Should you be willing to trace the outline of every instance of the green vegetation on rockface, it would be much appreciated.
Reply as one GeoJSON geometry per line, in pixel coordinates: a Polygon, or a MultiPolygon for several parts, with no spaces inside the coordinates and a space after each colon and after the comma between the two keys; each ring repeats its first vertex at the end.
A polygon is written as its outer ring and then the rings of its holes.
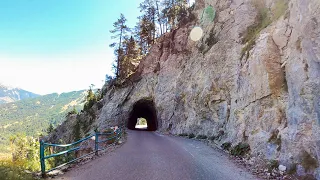
{"type": "Polygon", "coordinates": [[[273,6],[271,10],[271,13],[268,7],[266,7],[266,4],[264,0],[251,0],[252,4],[256,9],[257,13],[254,24],[248,27],[246,32],[244,32],[242,40],[242,43],[246,45],[242,49],[241,55],[241,59],[245,56],[247,60],[248,59],[250,54],[249,55],[250,50],[254,47],[257,38],[261,31],[271,24],[273,22],[280,18],[281,16],[285,14],[288,8],[288,1],[286,0],[278,0],[273,6]]]}
{"type": "Polygon", "coordinates": [[[240,156],[240,157],[245,155],[249,153],[250,149],[250,148],[249,144],[240,142],[241,143],[239,143],[231,149],[230,153],[235,156],[240,156]]]}

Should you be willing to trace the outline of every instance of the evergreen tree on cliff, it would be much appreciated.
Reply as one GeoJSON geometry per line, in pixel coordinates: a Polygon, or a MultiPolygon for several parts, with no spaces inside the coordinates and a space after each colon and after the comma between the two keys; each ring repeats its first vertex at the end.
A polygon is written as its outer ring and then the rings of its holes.
{"type": "Polygon", "coordinates": [[[155,42],[156,38],[157,38],[167,31],[176,27],[178,22],[187,15],[188,5],[188,0],[144,0],[139,6],[140,11],[142,15],[138,17],[139,21],[133,30],[133,33],[130,39],[127,35],[130,31],[126,24],[126,19],[122,13],[119,18],[113,25],[114,29],[109,32],[113,33],[112,39],[116,39],[116,41],[109,46],[115,48],[114,52],[116,56],[116,62],[114,66],[116,77],[119,79],[124,79],[128,77],[134,70],[137,64],[143,56],[147,54],[150,48],[155,42]]]}
{"type": "Polygon", "coordinates": [[[164,7],[162,11],[163,17],[165,20],[167,24],[165,24],[166,29],[173,29],[182,18],[187,15],[187,10],[189,2],[188,0],[163,0],[162,2],[162,6],[164,7]]]}
{"type": "Polygon", "coordinates": [[[121,63],[121,66],[122,68],[120,72],[120,76],[123,80],[132,74],[142,58],[139,47],[138,47],[137,43],[133,37],[132,36],[128,39],[125,39],[124,43],[123,44],[124,54],[123,59],[121,63]]]}
{"type": "Polygon", "coordinates": [[[122,43],[123,39],[127,36],[127,34],[130,30],[125,23],[126,23],[127,19],[125,18],[123,14],[121,14],[119,19],[113,24],[114,29],[110,31],[113,34],[115,34],[110,38],[118,40],[115,42],[109,45],[110,47],[115,48],[115,54],[117,58],[115,67],[116,71],[116,77],[119,77],[121,69],[121,61],[123,57],[123,52],[122,43]]]}
{"type": "Polygon", "coordinates": [[[148,53],[147,52],[150,47],[154,42],[156,37],[156,12],[155,1],[153,0],[146,0],[141,3],[140,4],[139,8],[142,13],[142,16],[138,17],[139,21],[139,36],[141,40],[141,44],[140,45],[144,53],[148,53]]]}

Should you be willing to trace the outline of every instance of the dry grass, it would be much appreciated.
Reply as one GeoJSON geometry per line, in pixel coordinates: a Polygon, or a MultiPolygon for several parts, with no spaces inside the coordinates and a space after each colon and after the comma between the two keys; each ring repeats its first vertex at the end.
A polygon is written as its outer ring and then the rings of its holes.
{"type": "Polygon", "coordinates": [[[301,160],[301,164],[305,169],[307,171],[313,170],[317,168],[319,166],[318,163],[317,159],[311,156],[308,152],[304,151],[302,153],[301,160]]]}
{"type": "Polygon", "coordinates": [[[288,0],[277,0],[275,3],[274,7],[272,9],[273,16],[273,20],[277,20],[278,19],[282,16],[285,15],[286,12],[288,8],[288,0]]]}
{"type": "Polygon", "coordinates": [[[302,41],[301,39],[300,36],[296,42],[296,48],[301,54],[302,52],[302,43],[301,45],[302,41]]]}

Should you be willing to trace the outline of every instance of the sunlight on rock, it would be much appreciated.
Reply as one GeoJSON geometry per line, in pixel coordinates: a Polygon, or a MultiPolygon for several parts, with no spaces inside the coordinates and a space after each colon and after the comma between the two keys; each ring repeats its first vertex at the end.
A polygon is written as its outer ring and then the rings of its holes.
{"type": "Polygon", "coordinates": [[[194,41],[196,41],[200,40],[203,35],[203,31],[201,27],[195,27],[191,30],[190,35],[190,39],[194,41]]]}

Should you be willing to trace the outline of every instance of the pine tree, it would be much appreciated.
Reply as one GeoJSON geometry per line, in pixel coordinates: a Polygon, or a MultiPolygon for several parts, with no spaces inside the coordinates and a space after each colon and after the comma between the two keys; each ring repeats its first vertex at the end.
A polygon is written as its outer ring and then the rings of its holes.
{"type": "Polygon", "coordinates": [[[140,21],[140,31],[141,29],[140,35],[147,44],[148,49],[152,44],[154,44],[156,36],[156,18],[157,20],[156,13],[156,1],[154,0],[144,0],[140,5],[139,7],[141,12],[143,13],[142,16],[139,17],[140,21]]]}
{"type": "Polygon", "coordinates": [[[50,134],[54,129],[53,124],[52,126],[51,122],[47,130],[47,133],[50,134]]]}
{"type": "Polygon", "coordinates": [[[115,42],[109,45],[109,46],[113,48],[116,47],[115,52],[116,58],[117,56],[116,65],[116,78],[117,76],[118,78],[121,67],[120,68],[121,61],[123,54],[122,45],[122,41],[130,30],[125,23],[126,23],[127,20],[121,12],[120,17],[113,25],[114,29],[110,31],[113,34],[115,34],[110,38],[118,40],[118,42],[115,42]]]}
{"type": "Polygon", "coordinates": [[[164,32],[163,31],[163,27],[162,23],[163,21],[161,19],[162,15],[161,17],[160,11],[161,12],[159,7],[160,1],[159,0],[155,0],[155,4],[157,16],[158,26],[159,24],[160,37],[164,32]]]}
{"type": "Polygon", "coordinates": [[[97,100],[97,98],[92,89],[94,86],[95,85],[91,85],[90,87],[89,85],[89,90],[87,90],[87,95],[85,101],[84,107],[83,109],[84,111],[88,111],[94,104],[97,100]]]}
{"type": "Polygon", "coordinates": [[[141,28],[140,25],[140,19],[139,21],[133,29],[133,36],[140,50],[140,55],[144,55],[145,53],[143,46],[144,43],[140,35],[141,28]]]}
{"type": "Polygon", "coordinates": [[[174,0],[163,0],[162,3],[163,8],[162,13],[162,17],[165,21],[166,25],[165,23],[166,31],[169,29],[170,29],[170,23],[171,25],[174,18],[172,12],[172,10],[174,6],[174,0]]]}
{"type": "Polygon", "coordinates": [[[179,21],[187,15],[187,11],[189,2],[188,0],[164,0],[162,1],[163,11],[162,9],[163,18],[166,19],[167,24],[166,25],[167,29],[172,29],[176,26],[179,21]]]}
{"type": "Polygon", "coordinates": [[[177,22],[180,22],[183,18],[187,16],[188,12],[187,13],[189,2],[188,0],[177,0],[176,9],[177,9],[176,12],[176,16],[177,22]]]}
{"type": "Polygon", "coordinates": [[[150,48],[155,42],[158,37],[170,30],[176,27],[178,22],[188,15],[188,10],[189,0],[144,0],[139,6],[140,12],[143,14],[137,18],[139,21],[133,30],[133,33],[129,39],[127,35],[130,30],[126,25],[126,19],[122,13],[119,18],[113,25],[114,29],[109,32],[114,34],[111,38],[118,40],[110,45],[110,47],[115,48],[114,53],[116,57],[115,63],[113,66],[117,79],[124,79],[128,77],[134,70],[137,64],[143,56],[147,54],[150,48]]]}
{"type": "Polygon", "coordinates": [[[140,50],[137,45],[137,43],[133,37],[131,36],[130,38],[125,40],[123,44],[124,50],[124,58],[122,62],[122,70],[120,73],[120,77],[124,79],[128,77],[131,73],[132,74],[139,63],[141,59],[142,56],[141,55],[140,50]]]}
{"type": "Polygon", "coordinates": [[[75,126],[74,124],[72,131],[73,129],[73,135],[74,141],[77,141],[81,139],[81,130],[80,121],[77,117],[76,121],[75,126]]]}
{"type": "Polygon", "coordinates": [[[148,16],[142,16],[140,20],[139,27],[139,37],[141,41],[140,40],[140,45],[143,53],[146,55],[153,41],[151,34],[152,32],[152,28],[150,22],[147,17],[148,16]]]}

